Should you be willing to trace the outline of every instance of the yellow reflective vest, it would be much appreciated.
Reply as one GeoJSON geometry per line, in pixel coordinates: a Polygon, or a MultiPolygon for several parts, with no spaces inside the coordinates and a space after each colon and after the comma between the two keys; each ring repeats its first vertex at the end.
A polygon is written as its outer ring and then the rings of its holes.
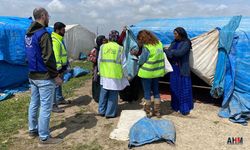
{"type": "Polygon", "coordinates": [[[57,66],[57,70],[63,69],[62,68],[63,65],[64,67],[67,63],[68,62],[67,53],[65,46],[63,42],[63,37],[60,35],[54,32],[53,31],[51,35],[52,39],[53,49],[56,61],[57,66]]]}
{"type": "Polygon", "coordinates": [[[123,51],[123,48],[118,44],[114,42],[108,42],[110,43],[103,44],[100,49],[101,53],[100,51],[100,69],[99,67],[100,76],[103,77],[117,79],[122,79],[123,75],[121,60],[121,55],[123,51]]]}
{"type": "Polygon", "coordinates": [[[143,46],[148,49],[150,54],[149,55],[148,59],[140,68],[138,74],[139,77],[144,78],[154,78],[163,77],[165,74],[164,54],[163,47],[162,43],[159,40],[159,43],[155,45],[147,44],[143,46]]]}

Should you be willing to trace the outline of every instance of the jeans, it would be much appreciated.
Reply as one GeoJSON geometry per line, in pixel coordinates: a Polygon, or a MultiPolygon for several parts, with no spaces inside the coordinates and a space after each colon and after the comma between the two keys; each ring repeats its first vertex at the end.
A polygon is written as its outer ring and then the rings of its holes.
{"type": "Polygon", "coordinates": [[[146,79],[148,78],[143,78],[141,79],[144,92],[144,99],[147,100],[151,100],[151,90],[153,93],[154,98],[160,98],[159,89],[158,78],[146,79]]]}
{"type": "Polygon", "coordinates": [[[110,90],[104,89],[101,85],[101,88],[99,102],[98,110],[99,114],[104,115],[107,117],[115,117],[117,113],[118,101],[118,94],[119,92],[114,90],[110,90]]]}
{"type": "MultiPolygon", "coordinates": [[[[59,101],[65,100],[64,99],[62,92],[62,86],[60,85],[61,86],[56,86],[55,89],[55,94],[53,104],[57,105],[59,101]]],[[[63,74],[61,77],[62,81],[63,79],[63,74]]]]}
{"type": "Polygon", "coordinates": [[[52,103],[57,104],[59,103],[57,102],[64,100],[64,98],[62,94],[62,86],[57,86],[56,88],[55,86],[55,91],[54,102],[52,103]]]}
{"type": "Polygon", "coordinates": [[[49,127],[50,118],[52,106],[55,90],[55,81],[53,80],[34,80],[30,79],[31,91],[31,98],[28,113],[28,117],[29,131],[32,132],[38,132],[40,140],[45,140],[49,138],[50,134],[49,127]]]}

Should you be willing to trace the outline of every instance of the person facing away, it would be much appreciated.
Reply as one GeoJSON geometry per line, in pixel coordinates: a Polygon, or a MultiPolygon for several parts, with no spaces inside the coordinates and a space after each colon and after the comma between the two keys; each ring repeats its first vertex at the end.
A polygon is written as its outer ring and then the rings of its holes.
{"type": "Polygon", "coordinates": [[[161,103],[159,91],[159,87],[158,80],[159,82],[159,77],[163,77],[165,74],[164,54],[163,49],[163,45],[157,38],[154,34],[147,30],[142,30],[138,33],[137,37],[139,48],[141,48],[142,52],[139,58],[138,62],[140,66],[139,69],[138,75],[141,79],[144,92],[144,103],[145,101],[144,109],[148,118],[152,116],[155,115],[159,118],[161,117],[160,112],[160,103],[161,103]],[[154,98],[153,103],[154,101],[154,106],[151,110],[151,91],[152,91],[154,98]]]}
{"type": "Polygon", "coordinates": [[[29,74],[29,79],[31,87],[31,98],[29,106],[28,115],[29,136],[32,138],[39,136],[39,144],[54,144],[62,142],[62,139],[56,138],[51,137],[49,129],[49,125],[52,106],[52,103],[54,98],[55,86],[57,85],[61,85],[62,81],[60,77],[56,68],[56,63],[52,47],[52,43],[50,35],[47,31],[45,27],[47,27],[49,22],[49,15],[47,11],[43,8],[35,8],[33,11],[33,15],[35,20],[30,26],[25,36],[25,41],[26,53],[28,62],[29,74]]]}
{"type": "Polygon", "coordinates": [[[116,43],[119,37],[119,32],[114,30],[112,30],[109,34],[109,42],[107,43],[102,45],[99,52],[98,62],[98,66],[101,79],[100,78],[101,89],[100,93],[98,111],[100,116],[104,116],[107,118],[111,118],[116,117],[117,113],[118,99],[118,95],[119,91],[124,89],[125,87],[129,85],[129,83],[127,79],[126,60],[125,54],[123,48],[123,47],[116,43]]]}
{"type": "MultiPolygon", "coordinates": [[[[65,33],[65,29],[66,25],[61,22],[56,22],[54,25],[54,32],[52,32],[51,37],[52,37],[53,51],[55,56],[57,72],[58,71],[60,75],[61,80],[62,78],[63,80],[63,75],[64,73],[67,69],[69,64],[68,61],[67,51],[64,43],[64,39],[63,38],[65,33]]],[[[59,105],[62,104],[68,104],[71,102],[65,100],[62,93],[62,86],[60,85],[61,86],[57,86],[55,90],[55,96],[53,104],[52,112],[60,113],[65,111],[57,106],[59,105]]]]}
{"type": "Polygon", "coordinates": [[[194,108],[193,101],[192,90],[192,86],[190,74],[189,57],[192,46],[191,42],[186,33],[185,29],[181,27],[177,27],[173,32],[174,32],[174,38],[175,38],[168,49],[164,50],[168,58],[169,57],[170,58],[172,67],[173,67],[173,72],[170,73],[170,83],[171,101],[171,105],[172,109],[176,111],[180,111],[182,115],[188,115],[190,111],[194,108]]]}

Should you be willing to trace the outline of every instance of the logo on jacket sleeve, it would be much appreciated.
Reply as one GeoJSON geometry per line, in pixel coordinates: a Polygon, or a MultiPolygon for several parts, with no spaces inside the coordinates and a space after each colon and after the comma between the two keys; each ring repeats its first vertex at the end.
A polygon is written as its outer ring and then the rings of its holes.
{"type": "Polygon", "coordinates": [[[27,48],[32,48],[32,36],[30,37],[29,38],[26,34],[25,36],[25,44],[27,48]]]}

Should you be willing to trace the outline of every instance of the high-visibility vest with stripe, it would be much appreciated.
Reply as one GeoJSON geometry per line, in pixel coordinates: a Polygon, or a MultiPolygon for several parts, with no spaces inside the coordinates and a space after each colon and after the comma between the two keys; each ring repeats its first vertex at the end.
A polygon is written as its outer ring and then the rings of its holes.
{"type": "Polygon", "coordinates": [[[103,77],[117,79],[121,79],[123,76],[121,57],[122,51],[123,53],[123,49],[121,46],[114,42],[108,42],[110,43],[103,44],[100,49],[101,50],[100,55],[102,55],[98,57],[102,57],[100,59],[100,76],[103,77]]]}
{"type": "Polygon", "coordinates": [[[67,54],[67,52],[63,41],[63,37],[60,35],[54,32],[52,32],[51,37],[52,37],[53,49],[57,65],[57,70],[63,69],[61,68],[66,65],[68,61],[67,54]]]}
{"type": "Polygon", "coordinates": [[[165,74],[164,54],[163,50],[163,46],[161,42],[159,40],[159,43],[155,45],[153,45],[147,44],[143,46],[148,49],[150,54],[149,55],[148,59],[140,68],[138,74],[139,77],[144,78],[154,78],[163,77],[165,74]]]}

